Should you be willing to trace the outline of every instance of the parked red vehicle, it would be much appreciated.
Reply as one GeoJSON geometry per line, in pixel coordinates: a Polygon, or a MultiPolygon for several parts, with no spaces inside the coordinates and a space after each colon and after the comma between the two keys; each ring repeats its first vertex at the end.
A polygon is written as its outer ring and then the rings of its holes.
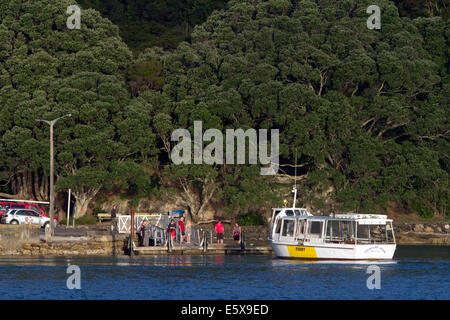
{"type": "MultiPolygon", "coordinates": [[[[38,206],[40,205],[33,203],[26,203],[16,202],[0,201],[0,218],[6,210],[4,209],[25,209],[32,210],[36,212],[40,215],[45,217],[49,217],[45,211],[38,206]]],[[[55,216],[55,220],[58,220],[57,216],[56,218],[55,216]]]]}

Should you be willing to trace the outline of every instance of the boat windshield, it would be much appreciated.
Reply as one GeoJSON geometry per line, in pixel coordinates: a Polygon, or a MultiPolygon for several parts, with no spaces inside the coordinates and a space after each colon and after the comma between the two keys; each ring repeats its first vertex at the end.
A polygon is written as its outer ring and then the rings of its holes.
{"type": "Polygon", "coordinates": [[[282,236],[285,237],[293,237],[294,233],[295,220],[290,220],[287,219],[283,220],[282,236]]]}
{"type": "Polygon", "coordinates": [[[288,216],[294,216],[294,211],[289,209],[285,211],[287,217],[288,216]]]}

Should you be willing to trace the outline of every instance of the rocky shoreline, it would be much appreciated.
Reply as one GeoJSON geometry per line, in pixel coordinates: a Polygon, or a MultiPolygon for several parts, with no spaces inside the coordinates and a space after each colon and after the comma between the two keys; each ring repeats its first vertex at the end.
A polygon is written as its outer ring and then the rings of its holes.
{"type": "Polygon", "coordinates": [[[450,245],[450,222],[426,223],[428,222],[408,223],[394,223],[394,230],[398,246],[399,245],[450,245]]]}
{"type": "Polygon", "coordinates": [[[68,237],[68,239],[56,239],[53,241],[48,243],[43,241],[36,243],[24,243],[20,248],[5,248],[0,245],[0,256],[83,256],[112,256],[123,255],[126,249],[127,241],[127,236],[123,235],[114,236],[108,235],[97,235],[99,236],[79,237],[68,237]]]}
{"type": "MultiPolygon", "coordinates": [[[[113,236],[104,231],[97,232],[87,231],[86,236],[76,237],[55,237],[54,241],[47,243],[41,240],[30,243],[24,243],[20,246],[12,248],[8,248],[0,242],[0,256],[111,256],[122,255],[126,253],[128,235],[122,234],[113,236]]],[[[396,239],[398,245],[450,245],[450,222],[426,223],[398,223],[394,224],[394,228],[396,239]]],[[[262,245],[268,246],[268,228],[265,226],[243,226],[246,242],[250,245],[262,245]]],[[[232,226],[224,224],[225,243],[232,243],[232,226]]],[[[201,227],[206,230],[213,230],[213,225],[205,225],[201,227]]]]}

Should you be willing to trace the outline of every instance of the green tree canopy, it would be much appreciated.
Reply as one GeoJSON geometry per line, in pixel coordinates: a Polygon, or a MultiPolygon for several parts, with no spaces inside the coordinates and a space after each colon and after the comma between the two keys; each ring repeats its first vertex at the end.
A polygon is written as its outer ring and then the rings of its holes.
{"type": "MultiPolygon", "coordinates": [[[[294,153],[298,149],[299,171],[302,176],[301,200],[309,205],[333,199],[337,210],[369,211],[392,204],[407,206],[418,202],[436,213],[444,213],[448,197],[448,120],[449,116],[448,83],[448,24],[438,17],[413,20],[400,17],[393,2],[384,0],[377,3],[381,8],[381,30],[369,30],[366,26],[368,1],[341,1],[311,0],[293,1],[273,0],[232,1],[225,10],[214,11],[207,21],[193,30],[191,43],[181,43],[175,51],[165,59],[165,85],[162,91],[173,103],[170,115],[175,128],[191,128],[194,120],[203,120],[204,129],[211,128],[280,128],[281,169],[294,162],[294,153]]],[[[253,176],[241,176],[236,166],[228,178],[225,173],[230,169],[217,168],[222,197],[230,203],[240,203],[235,197],[240,194],[250,202],[260,199],[265,187],[253,176]],[[246,177],[256,188],[245,188],[246,177]]]]}
{"type": "Polygon", "coordinates": [[[126,69],[131,59],[131,53],[119,36],[117,27],[93,9],[81,11],[81,30],[67,28],[66,23],[69,14],[65,13],[71,1],[2,1],[0,3],[0,109],[3,115],[0,129],[2,157],[3,179],[12,181],[12,191],[23,198],[47,199],[48,190],[49,128],[46,124],[37,125],[35,119],[50,120],[71,112],[72,117],[62,120],[55,125],[55,152],[58,190],[72,188],[77,204],[77,216],[85,213],[89,203],[101,188],[107,188],[113,184],[114,170],[118,161],[122,161],[135,152],[130,150],[136,144],[130,144],[125,135],[117,135],[125,113],[129,112],[129,96],[124,82],[126,69]]]}

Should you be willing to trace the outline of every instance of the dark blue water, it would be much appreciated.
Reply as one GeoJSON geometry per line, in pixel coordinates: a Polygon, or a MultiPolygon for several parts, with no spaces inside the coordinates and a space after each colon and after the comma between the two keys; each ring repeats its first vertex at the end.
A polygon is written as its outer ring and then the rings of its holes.
{"type": "Polygon", "coordinates": [[[415,246],[398,248],[393,263],[377,264],[380,268],[380,289],[369,290],[366,283],[368,278],[367,267],[374,264],[352,263],[308,263],[297,261],[280,260],[271,256],[163,256],[119,257],[115,258],[105,257],[0,257],[0,298],[5,299],[179,299],[281,299],[285,300],[292,299],[450,299],[450,249],[446,247],[415,246]],[[67,288],[67,268],[70,264],[80,266],[80,290],[67,288]]]}

